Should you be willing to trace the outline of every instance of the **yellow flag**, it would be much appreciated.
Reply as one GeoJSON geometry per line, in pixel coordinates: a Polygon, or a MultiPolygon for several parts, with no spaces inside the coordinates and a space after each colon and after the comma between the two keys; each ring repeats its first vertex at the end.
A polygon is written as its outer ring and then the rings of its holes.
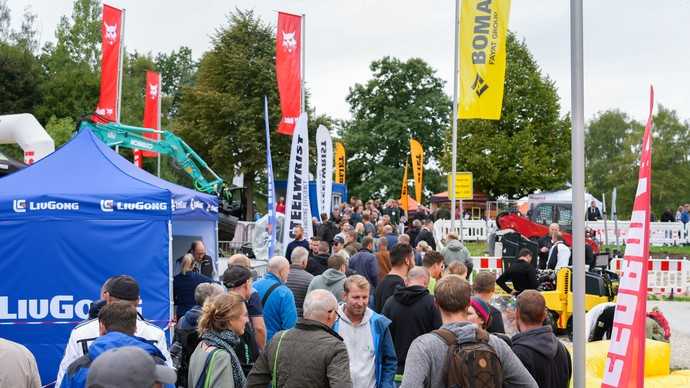
{"type": "Polygon", "coordinates": [[[419,141],[412,139],[411,138],[410,143],[412,161],[413,173],[415,185],[415,198],[418,203],[421,203],[422,199],[423,187],[424,154],[423,148],[419,141]]]}
{"type": "Polygon", "coordinates": [[[407,213],[409,208],[409,204],[408,183],[408,172],[407,174],[408,167],[408,163],[406,160],[405,164],[404,173],[402,183],[400,203],[401,208],[407,213]]]}
{"type": "Polygon", "coordinates": [[[336,142],[335,157],[335,183],[345,184],[346,179],[346,158],[344,145],[340,142],[336,142]]]}
{"type": "Polygon", "coordinates": [[[504,88],[504,81],[506,62],[506,36],[511,0],[462,0],[459,43],[460,69],[460,85],[458,107],[458,118],[463,119],[483,119],[500,120],[504,88]]]}

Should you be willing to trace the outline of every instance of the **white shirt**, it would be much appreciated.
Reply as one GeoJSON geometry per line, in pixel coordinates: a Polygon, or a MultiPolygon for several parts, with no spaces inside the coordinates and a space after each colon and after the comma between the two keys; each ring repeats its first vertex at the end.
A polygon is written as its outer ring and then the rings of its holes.
{"type": "Polygon", "coordinates": [[[358,325],[354,326],[346,316],[343,310],[344,306],[339,306],[339,312],[341,318],[338,327],[338,333],[343,339],[348,351],[350,366],[350,372],[353,385],[353,388],[370,388],[376,386],[375,365],[375,347],[373,341],[372,329],[369,322],[373,312],[368,307],[362,320],[358,325]]]}
{"type": "Polygon", "coordinates": [[[571,254],[570,248],[562,242],[557,242],[559,243],[554,244],[549,251],[549,258],[551,258],[551,255],[554,249],[557,249],[557,262],[555,268],[556,271],[561,268],[568,267],[571,254]]]}
{"type": "MultiPolygon", "coordinates": [[[[66,347],[64,356],[60,364],[55,387],[59,387],[66,371],[70,364],[80,357],[86,354],[88,347],[93,341],[99,337],[99,322],[97,318],[85,322],[78,325],[72,330],[66,347]]],[[[148,341],[155,341],[155,345],[162,353],[165,357],[167,366],[172,366],[172,362],[168,351],[168,347],[164,331],[158,327],[144,320],[137,319],[137,326],[135,336],[141,337],[148,341]]]]}

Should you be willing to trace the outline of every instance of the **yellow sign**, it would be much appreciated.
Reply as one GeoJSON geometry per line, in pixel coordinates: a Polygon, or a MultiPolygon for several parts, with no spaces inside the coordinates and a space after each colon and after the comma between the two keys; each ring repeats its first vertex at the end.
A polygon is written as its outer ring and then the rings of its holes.
{"type": "MultiPolygon", "coordinates": [[[[455,176],[456,191],[457,195],[455,197],[456,200],[469,200],[473,199],[473,177],[472,172],[457,172],[455,176]]],[[[451,199],[453,198],[452,187],[452,174],[448,174],[448,198],[451,199]]]]}
{"type": "Polygon", "coordinates": [[[408,164],[406,160],[405,164],[401,190],[400,207],[407,213],[409,209],[409,204],[408,181],[408,164]]]}
{"type": "Polygon", "coordinates": [[[344,184],[346,179],[346,157],[344,145],[340,142],[336,142],[335,153],[335,183],[344,184]]]}
{"type": "Polygon", "coordinates": [[[415,188],[415,199],[418,203],[422,203],[423,185],[424,154],[423,148],[420,142],[411,138],[410,143],[412,162],[413,173],[415,188]]]}
{"type": "Polygon", "coordinates": [[[459,45],[460,67],[460,77],[458,109],[458,118],[463,119],[484,119],[499,120],[501,115],[504,87],[504,81],[506,62],[506,36],[511,0],[462,0],[462,8],[458,41],[459,45]]]}

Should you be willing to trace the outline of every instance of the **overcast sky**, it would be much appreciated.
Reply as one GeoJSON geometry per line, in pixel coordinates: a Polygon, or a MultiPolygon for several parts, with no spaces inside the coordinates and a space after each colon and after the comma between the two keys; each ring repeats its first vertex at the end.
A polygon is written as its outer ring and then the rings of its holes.
{"type": "MultiPolygon", "coordinates": [[[[338,118],[350,118],[349,108],[345,100],[349,87],[370,77],[369,63],[388,54],[400,58],[420,57],[429,63],[447,83],[446,92],[452,96],[453,36],[454,0],[413,1],[409,0],[376,0],[246,1],[112,0],[107,3],[127,9],[125,39],[127,49],[143,52],[168,52],[182,45],[190,46],[196,59],[210,47],[209,35],[226,22],[226,15],[235,8],[252,9],[264,20],[275,24],[277,10],[306,14],[306,80],[318,113],[325,113],[338,118]]],[[[658,103],[677,110],[683,119],[690,118],[690,58],[687,41],[690,36],[690,2],[682,0],[647,1],[637,0],[585,1],[584,15],[585,117],[588,121],[597,112],[612,108],[618,108],[641,120],[646,118],[648,84],[654,84],[658,103]]],[[[570,51],[569,0],[513,0],[509,28],[525,41],[545,74],[555,81],[561,100],[561,112],[570,112],[570,51]]],[[[9,0],[14,26],[18,26],[24,7],[28,6],[37,14],[42,43],[54,40],[55,28],[61,16],[71,13],[72,0],[9,0]]]]}

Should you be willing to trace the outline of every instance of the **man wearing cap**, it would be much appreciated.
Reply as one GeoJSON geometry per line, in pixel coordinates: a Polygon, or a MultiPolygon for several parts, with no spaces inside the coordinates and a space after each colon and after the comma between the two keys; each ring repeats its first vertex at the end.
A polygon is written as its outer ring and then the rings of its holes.
{"type": "MultiPolygon", "coordinates": [[[[256,339],[256,332],[250,319],[245,326],[245,330],[238,343],[233,347],[238,358],[245,376],[247,375],[254,365],[254,363],[259,355],[260,351],[259,345],[256,339]]],[[[231,265],[224,273],[222,279],[224,284],[228,290],[240,294],[245,300],[245,304],[249,310],[249,299],[254,292],[252,286],[252,274],[250,270],[245,267],[237,265],[231,265]]]]}
{"type": "MultiPolygon", "coordinates": [[[[89,347],[100,335],[98,319],[91,319],[76,326],[71,332],[58,372],[56,386],[59,386],[69,365],[80,357],[88,353],[89,347]]],[[[108,291],[104,293],[106,305],[116,302],[126,302],[135,308],[139,305],[140,291],[139,286],[135,279],[126,275],[121,275],[113,278],[108,291]]],[[[165,333],[157,326],[146,321],[137,314],[135,337],[140,337],[155,345],[163,355],[168,365],[172,365],[168,351],[165,333]]]]}
{"type": "Polygon", "coordinates": [[[105,305],[99,313],[98,321],[100,337],[95,340],[88,349],[88,353],[78,358],[70,364],[59,386],[63,388],[81,388],[86,386],[88,376],[89,386],[110,387],[122,386],[133,387],[152,387],[155,382],[170,384],[175,383],[176,375],[174,369],[165,366],[165,357],[159,349],[142,338],[134,336],[137,323],[137,312],[134,306],[127,302],[119,301],[105,305]],[[124,357],[112,359],[108,352],[117,349],[124,349],[124,357]],[[90,369],[95,366],[95,370],[90,369]]]}

